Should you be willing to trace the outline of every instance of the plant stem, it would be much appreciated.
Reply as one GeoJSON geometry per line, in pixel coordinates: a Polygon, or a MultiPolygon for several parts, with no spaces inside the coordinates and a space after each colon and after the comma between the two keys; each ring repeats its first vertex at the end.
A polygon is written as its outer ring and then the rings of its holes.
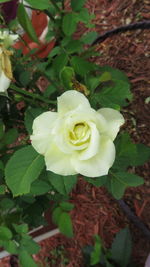
{"type": "Polygon", "coordinates": [[[35,99],[37,99],[43,102],[50,104],[56,104],[56,101],[52,100],[50,100],[44,97],[37,94],[32,93],[22,89],[13,84],[12,85],[11,83],[10,88],[19,93],[32,98],[35,99]]]}
{"type": "Polygon", "coordinates": [[[59,13],[61,13],[61,11],[57,4],[56,5],[55,0],[51,0],[51,2],[55,8],[56,8],[59,13]]]}

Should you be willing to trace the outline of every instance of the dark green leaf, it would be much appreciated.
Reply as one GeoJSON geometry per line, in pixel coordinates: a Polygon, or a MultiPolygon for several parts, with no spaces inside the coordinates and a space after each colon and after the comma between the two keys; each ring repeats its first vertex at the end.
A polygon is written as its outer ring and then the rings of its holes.
{"type": "Polygon", "coordinates": [[[5,241],[3,243],[3,247],[6,249],[4,250],[8,250],[6,251],[12,254],[17,254],[18,250],[18,248],[15,242],[16,241],[10,240],[5,241]]]}
{"type": "Polygon", "coordinates": [[[96,69],[96,65],[81,58],[77,56],[75,56],[71,58],[71,64],[73,67],[76,73],[82,76],[86,75],[87,74],[91,71],[95,70],[96,69]]]}
{"type": "Polygon", "coordinates": [[[31,73],[28,71],[24,71],[20,73],[19,80],[24,87],[25,87],[29,84],[30,80],[31,73]]]}
{"type": "Polygon", "coordinates": [[[129,82],[128,78],[124,72],[118,69],[116,69],[106,65],[107,66],[100,67],[99,69],[102,74],[105,72],[109,72],[110,73],[113,80],[121,80],[125,82],[126,82],[130,83],[129,82]]]}
{"type": "Polygon", "coordinates": [[[84,177],[85,180],[90,183],[97,187],[103,186],[106,182],[107,178],[107,176],[102,176],[98,178],[94,178],[84,177]]]}
{"type": "Polygon", "coordinates": [[[67,63],[68,61],[68,57],[66,53],[62,53],[61,55],[56,56],[56,57],[53,62],[53,67],[56,72],[59,73],[67,63]]]}
{"type": "Polygon", "coordinates": [[[137,155],[137,148],[136,144],[133,143],[128,133],[125,132],[125,133],[120,134],[117,138],[115,142],[116,148],[116,158],[115,162],[113,166],[113,169],[124,170],[129,166],[130,166],[134,165],[137,155]]]}
{"type": "Polygon", "coordinates": [[[28,108],[25,113],[25,126],[29,134],[32,134],[32,130],[33,120],[37,117],[42,113],[44,112],[44,110],[40,108],[34,108],[28,107],[28,108]]]}
{"type": "Polygon", "coordinates": [[[41,180],[38,180],[34,181],[31,185],[30,194],[35,195],[41,195],[46,193],[51,189],[50,185],[46,182],[41,180]]]}
{"type": "Polygon", "coordinates": [[[101,89],[99,94],[98,92],[97,96],[95,93],[95,97],[97,98],[98,103],[99,103],[104,107],[112,107],[112,103],[113,104],[121,106],[125,106],[128,104],[127,99],[130,101],[132,99],[132,95],[130,89],[130,84],[127,82],[120,80],[112,80],[112,85],[108,85],[101,89]]]}
{"type": "Polygon", "coordinates": [[[50,4],[49,0],[44,0],[40,1],[34,0],[26,0],[26,2],[28,2],[30,6],[36,9],[42,10],[49,9],[50,4]]]}
{"type": "Polygon", "coordinates": [[[130,229],[124,228],[126,229],[122,229],[119,233],[118,232],[114,240],[112,245],[111,252],[112,253],[111,257],[119,266],[123,267],[127,267],[128,264],[130,260],[132,249],[132,243],[131,236],[129,230],[130,229]]]}
{"type": "Polygon", "coordinates": [[[38,39],[36,35],[35,31],[30,20],[26,11],[23,4],[21,3],[19,3],[17,11],[17,14],[18,20],[20,24],[27,33],[29,36],[33,41],[38,43],[38,39]]]}
{"type": "Polygon", "coordinates": [[[16,142],[16,140],[18,136],[18,132],[16,128],[13,128],[11,129],[5,133],[4,139],[3,140],[5,143],[7,145],[12,144],[15,140],[16,142]]]}
{"type": "Polygon", "coordinates": [[[0,240],[5,240],[3,241],[8,240],[12,238],[12,234],[10,230],[8,230],[10,229],[4,226],[0,226],[0,240]]]}
{"type": "Polygon", "coordinates": [[[150,159],[150,147],[146,146],[143,144],[136,144],[137,153],[134,159],[133,160],[131,165],[135,166],[139,166],[142,165],[150,159]]]}
{"type": "Polygon", "coordinates": [[[51,58],[59,54],[61,50],[62,49],[58,46],[57,46],[53,48],[49,54],[48,57],[51,58]]]}
{"type": "Polygon", "coordinates": [[[21,235],[26,234],[28,231],[28,225],[26,224],[16,225],[18,224],[13,224],[13,226],[16,232],[21,235]]]}
{"type": "Polygon", "coordinates": [[[0,185],[0,194],[5,194],[6,188],[6,186],[4,185],[0,185]]]}
{"type": "Polygon", "coordinates": [[[52,215],[52,220],[54,224],[58,225],[59,224],[59,220],[62,213],[63,212],[61,208],[59,207],[57,207],[53,210],[52,215]]]}
{"type": "Polygon", "coordinates": [[[89,45],[93,43],[93,42],[97,37],[98,36],[97,32],[93,31],[92,31],[90,32],[89,32],[83,35],[80,40],[85,44],[89,44],[89,45]]]}
{"type": "Polygon", "coordinates": [[[21,241],[21,245],[20,243],[21,247],[22,247],[30,254],[34,254],[38,253],[40,247],[33,239],[32,240],[30,236],[26,235],[25,234],[21,241]]]}
{"type": "Polygon", "coordinates": [[[73,11],[77,12],[75,11],[80,11],[85,3],[87,1],[85,0],[78,0],[80,1],[75,0],[71,0],[71,7],[73,10],[73,11]]]}
{"type": "Polygon", "coordinates": [[[37,265],[34,261],[32,257],[30,255],[26,250],[20,250],[19,255],[19,261],[22,267],[26,267],[28,266],[33,267],[37,267],[37,265]]]}
{"type": "Polygon", "coordinates": [[[0,138],[1,140],[5,132],[5,127],[2,120],[0,118],[0,138]]]}
{"type": "Polygon", "coordinates": [[[69,214],[65,212],[63,212],[60,216],[59,220],[59,224],[58,224],[60,232],[66,236],[70,238],[73,237],[73,229],[71,219],[69,214]]]}
{"type": "Polygon", "coordinates": [[[96,16],[94,14],[90,14],[87,8],[82,8],[78,14],[77,13],[77,17],[76,20],[79,21],[80,21],[86,24],[86,27],[93,27],[94,25],[95,24],[91,24],[91,20],[96,16]]]}
{"type": "Polygon", "coordinates": [[[68,211],[68,212],[72,210],[74,208],[74,204],[73,204],[69,202],[62,202],[59,204],[62,210],[64,211],[68,211]]]}
{"type": "Polygon", "coordinates": [[[10,199],[6,197],[4,198],[0,201],[0,207],[4,210],[12,209],[14,207],[15,203],[13,199],[10,199]]]}
{"type": "Polygon", "coordinates": [[[26,147],[21,149],[15,152],[8,162],[5,170],[6,182],[8,186],[11,190],[14,196],[16,196],[29,193],[30,191],[30,187],[32,182],[37,179],[45,165],[43,156],[39,155],[32,147],[33,146],[28,146],[26,147]]]}
{"type": "Polygon", "coordinates": [[[63,32],[64,32],[66,36],[70,36],[76,31],[77,23],[76,18],[76,14],[74,13],[68,13],[63,17],[62,26],[63,32]]]}
{"type": "Polygon", "coordinates": [[[112,174],[111,183],[111,190],[113,195],[116,199],[120,199],[122,197],[125,190],[128,186],[130,186],[135,187],[143,184],[144,182],[143,178],[137,175],[131,173],[125,172],[117,172],[112,174]]]}
{"type": "Polygon", "coordinates": [[[80,54],[83,50],[83,46],[80,40],[71,40],[65,47],[66,50],[68,54],[76,53],[80,52],[80,54]]]}
{"type": "Polygon", "coordinates": [[[58,175],[54,173],[50,172],[48,172],[48,179],[52,185],[60,194],[64,195],[69,194],[72,189],[76,183],[77,181],[77,176],[64,176],[58,175]]]}
{"type": "Polygon", "coordinates": [[[57,91],[57,88],[52,84],[48,85],[48,86],[44,92],[44,97],[49,98],[53,93],[57,91]]]}

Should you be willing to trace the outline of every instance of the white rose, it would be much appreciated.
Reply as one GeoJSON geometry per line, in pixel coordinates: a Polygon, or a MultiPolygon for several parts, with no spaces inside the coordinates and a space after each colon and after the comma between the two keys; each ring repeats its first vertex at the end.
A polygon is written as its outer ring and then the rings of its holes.
{"type": "Polygon", "coordinates": [[[3,71],[1,67],[1,63],[0,66],[0,93],[4,93],[8,88],[10,84],[11,80],[8,78],[7,77],[3,71]]]}
{"type": "Polygon", "coordinates": [[[107,175],[109,169],[112,165],[115,159],[115,147],[113,142],[119,130],[120,126],[124,123],[124,119],[120,112],[110,108],[103,108],[96,111],[92,109],[88,100],[83,94],[71,89],[58,97],[58,112],[50,112],[52,111],[45,112],[36,118],[33,123],[33,133],[31,137],[32,145],[38,153],[44,155],[47,169],[57,174],[64,175],[73,175],[79,173],[85,176],[92,177],[96,177],[104,175],[107,175]]]}
{"type": "Polygon", "coordinates": [[[16,40],[18,39],[18,35],[16,34],[10,34],[8,30],[2,30],[1,28],[0,33],[0,46],[1,44],[6,48],[7,48],[13,45],[16,40]]]}

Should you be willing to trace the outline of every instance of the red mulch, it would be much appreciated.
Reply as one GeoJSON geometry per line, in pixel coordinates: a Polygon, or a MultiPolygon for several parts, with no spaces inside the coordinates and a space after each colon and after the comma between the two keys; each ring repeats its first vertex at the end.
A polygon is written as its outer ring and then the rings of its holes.
{"type": "MultiPolygon", "coordinates": [[[[105,246],[109,248],[115,234],[122,228],[126,226],[130,227],[133,240],[133,258],[137,266],[142,267],[144,265],[146,258],[150,251],[150,244],[144,236],[142,232],[133,225],[126,217],[116,202],[107,192],[104,188],[96,188],[80,178],[78,183],[71,195],[71,202],[75,204],[75,209],[71,212],[74,226],[75,237],[71,239],[66,238],[60,234],[45,241],[41,242],[42,250],[35,258],[39,260],[45,266],[57,267],[62,266],[58,259],[57,263],[52,265],[51,261],[53,258],[51,251],[57,247],[63,245],[67,254],[69,261],[68,267],[83,267],[82,249],[84,245],[91,244],[93,240],[92,236],[98,233],[101,237],[105,246]]],[[[132,84],[132,91],[134,95],[133,101],[128,107],[124,108],[123,112],[127,122],[126,127],[135,142],[140,142],[150,146],[149,115],[150,105],[144,101],[150,96],[150,66],[149,62],[150,52],[150,30],[128,32],[111,37],[101,44],[97,45],[96,49],[101,52],[101,56],[93,60],[101,65],[109,65],[120,69],[126,72],[132,84]]],[[[92,0],[88,2],[87,7],[97,16],[94,20],[96,26],[96,30],[101,34],[108,30],[118,26],[134,22],[141,20],[150,19],[150,0],[92,0]]],[[[139,187],[127,189],[124,198],[136,215],[150,228],[150,194],[149,165],[148,163],[143,166],[132,170],[145,178],[145,184],[139,187]]],[[[77,34],[80,35],[86,31],[81,23],[77,34]]],[[[2,267],[7,267],[3,261],[2,267]]]]}

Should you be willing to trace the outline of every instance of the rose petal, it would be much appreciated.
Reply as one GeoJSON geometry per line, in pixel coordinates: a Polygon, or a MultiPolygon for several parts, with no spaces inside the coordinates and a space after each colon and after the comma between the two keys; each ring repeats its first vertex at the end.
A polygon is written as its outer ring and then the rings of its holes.
{"type": "Polygon", "coordinates": [[[108,136],[113,140],[114,140],[119,131],[120,126],[124,124],[124,119],[120,112],[116,110],[109,108],[102,108],[97,111],[97,112],[103,116],[107,122],[107,127],[106,132],[107,136],[108,136]]]}
{"type": "Polygon", "coordinates": [[[108,173],[109,168],[111,167],[115,159],[115,147],[112,141],[109,139],[105,137],[103,137],[100,144],[99,151],[94,157],[87,160],[80,160],[75,156],[71,159],[72,163],[72,164],[77,172],[85,176],[90,177],[97,177],[105,175],[109,174],[108,173]]]}
{"type": "Polygon", "coordinates": [[[38,153],[43,154],[45,154],[50,145],[52,141],[52,137],[51,133],[53,128],[53,126],[57,118],[57,114],[58,113],[49,111],[50,112],[45,112],[37,117],[34,121],[33,124],[33,133],[30,137],[32,145],[38,153]]]}
{"type": "Polygon", "coordinates": [[[37,117],[35,119],[33,123],[33,135],[36,134],[43,134],[50,133],[54,126],[54,124],[56,121],[57,117],[58,117],[56,112],[54,112],[48,111],[43,113],[37,117]]]}
{"type": "Polygon", "coordinates": [[[8,88],[11,82],[12,81],[8,78],[7,77],[2,70],[0,73],[0,92],[5,92],[8,88]]]}
{"type": "Polygon", "coordinates": [[[89,122],[89,124],[87,125],[89,125],[91,130],[91,134],[89,144],[87,149],[86,149],[82,152],[80,152],[79,157],[80,160],[85,160],[89,159],[97,154],[97,153],[99,149],[100,135],[95,124],[91,122],[89,122]]]}
{"type": "Polygon", "coordinates": [[[50,148],[46,153],[45,155],[45,159],[47,170],[48,170],[60,175],[72,175],[77,174],[77,173],[72,165],[69,154],[66,154],[59,150],[59,148],[53,143],[50,148]]]}
{"type": "Polygon", "coordinates": [[[73,110],[75,109],[80,105],[85,108],[91,108],[90,104],[88,100],[83,94],[79,92],[74,90],[69,90],[71,91],[66,91],[64,94],[57,98],[58,104],[58,113],[63,114],[71,110],[73,110]]]}

